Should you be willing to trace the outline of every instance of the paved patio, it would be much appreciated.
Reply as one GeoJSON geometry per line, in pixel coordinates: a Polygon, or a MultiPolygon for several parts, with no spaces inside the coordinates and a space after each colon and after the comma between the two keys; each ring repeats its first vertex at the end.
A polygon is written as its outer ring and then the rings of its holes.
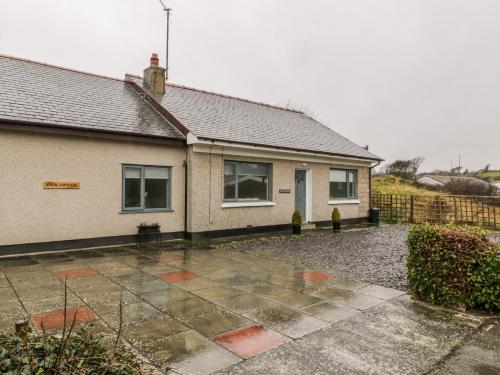
{"type": "MultiPolygon", "coordinates": [[[[290,374],[303,373],[326,374],[419,374],[428,372],[466,337],[475,332],[483,322],[483,318],[432,308],[413,301],[402,291],[369,284],[320,267],[308,268],[298,261],[261,250],[242,252],[231,249],[179,249],[180,245],[170,243],[161,248],[152,246],[112,248],[0,259],[0,330],[12,330],[15,319],[30,315],[35,327],[53,333],[60,331],[63,324],[64,279],[68,286],[68,316],[72,318],[76,312],[77,323],[89,326],[111,338],[119,326],[119,302],[123,301],[123,340],[160,370],[169,367],[179,374],[206,374],[220,372],[227,374],[290,374]]],[[[491,362],[492,371],[498,370],[491,362]]]]}

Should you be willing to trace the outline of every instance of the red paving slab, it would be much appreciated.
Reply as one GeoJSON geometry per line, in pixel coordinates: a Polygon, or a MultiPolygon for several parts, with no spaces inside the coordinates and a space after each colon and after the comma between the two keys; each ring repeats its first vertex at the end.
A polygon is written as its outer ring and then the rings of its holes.
{"type": "Polygon", "coordinates": [[[71,269],[62,271],[54,272],[54,274],[58,279],[63,281],[67,278],[68,279],[84,277],[96,275],[97,273],[96,271],[90,268],[82,268],[78,269],[71,269]]]}
{"type": "MultiPolygon", "coordinates": [[[[31,318],[33,322],[38,329],[41,329],[42,322],[45,330],[62,329],[64,325],[64,309],[35,314],[32,315],[31,318]]],[[[70,327],[75,317],[75,325],[85,323],[97,319],[96,315],[89,308],[85,306],[86,307],[72,308],[67,308],[66,313],[66,325],[70,327]]]]}
{"type": "Polygon", "coordinates": [[[334,278],[333,276],[325,273],[315,272],[303,272],[305,273],[300,273],[296,275],[296,278],[309,281],[326,281],[334,278]]]}
{"type": "Polygon", "coordinates": [[[196,274],[186,271],[180,271],[176,272],[172,272],[159,275],[158,276],[161,280],[169,282],[175,282],[187,280],[192,279],[198,277],[196,274]]]}
{"type": "Polygon", "coordinates": [[[153,259],[160,261],[171,261],[184,260],[185,258],[185,256],[181,255],[161,255],[153,257],[153,259]]]}
{"type": "Polygon", "coordinates": [[[247,359],[288,342],[292,340],[291,339],[261,326],[255,325],[227,332],[214,337],[214,341],[243,358],[247,359]]]}

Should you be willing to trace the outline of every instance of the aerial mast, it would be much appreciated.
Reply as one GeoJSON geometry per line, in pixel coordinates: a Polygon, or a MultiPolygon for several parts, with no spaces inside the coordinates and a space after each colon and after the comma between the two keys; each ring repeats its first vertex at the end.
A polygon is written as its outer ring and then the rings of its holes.
{"type": "Polygon", "coordinates": [[[169,67],[169,38],[170,18],[170,13],[172,9],[167,7],[162,0],[159,0],[160,3],[167,16],[167,20],[166,39],[166,48],[165,63],[166,75],[166,79],[168,79],[169,67]]]}

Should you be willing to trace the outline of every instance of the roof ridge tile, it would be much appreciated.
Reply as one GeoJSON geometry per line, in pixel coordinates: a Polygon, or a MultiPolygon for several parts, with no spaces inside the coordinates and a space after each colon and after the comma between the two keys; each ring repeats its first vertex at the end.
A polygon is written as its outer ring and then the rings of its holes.
{"type": "Polygon", "coordinates": [[[120,78],[112,77],[98,74],[65,67],[34,60],[19,57],[10,55],[0,54],[0,58],[6,58],[26,62],[35,64],[52,68],[60,69],[66,71],[87,75],[107,79],[113,80],[121,82],[124,82],[124,80],[120,78]]]}

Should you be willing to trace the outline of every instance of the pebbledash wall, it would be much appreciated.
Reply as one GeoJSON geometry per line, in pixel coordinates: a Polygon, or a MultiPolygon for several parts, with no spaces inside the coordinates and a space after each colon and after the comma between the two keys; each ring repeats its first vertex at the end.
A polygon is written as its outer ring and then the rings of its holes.
{"type": "Polygon", "coordinates": [[[171,146],[134,142],[126,142],[70,136],[64,136],[0,130],[0,246],[5,245],[99,238],[114,238],[112,242],[133,242],[133,236],[137,231],[136,226],[143,222],[158,222],[163,232],[180,237],[184,231],[184,170],[185,150],[184,146],[171,146]],[[172,166],[172,212],[122,213],[122,164],[172,166]],[[67,181],[80,183],[80,189],[71,190],[43,189],[43,181],[67,181]]]}
{"type": "Polygon", "coordinates": [[[200,147],[196,145],[189,147],[188,156],[189,165],[188,180],[188,218],[187,231],[195,236],[211,231],[219,232],[233,229],[254,228],[269,226],[288,226],[295,207],[295,169],[305,169],[310,182],[307,187],[312,194],[309,201],[310,210],[308,221],[315,222],[330,222],[333,208],[338,207],[341,213],[342,219],[363,219],[368,217],[369,205],[369,161],[319,156],[306,157],[290,153],[287,158],[296,160],[285,159],[278,153],[274,157],[272,153],[252,152],[232,152],[237,148],[212,146],[200,147]],[[223,200],[223,160],[237,160],[268,163],[272,163],[271,193],[272,205],[252,207],[225,207],[223,200]],[[335,168],[356,169],[358,173],[357,192],[359,203],[347,202],[334,204],[329,198],[329,169],[335,168]],[[280,189],[291,191],[288,193],[280,193],[280,189]],[[266,154],[266,157],[258,156],[266,154]]]}

